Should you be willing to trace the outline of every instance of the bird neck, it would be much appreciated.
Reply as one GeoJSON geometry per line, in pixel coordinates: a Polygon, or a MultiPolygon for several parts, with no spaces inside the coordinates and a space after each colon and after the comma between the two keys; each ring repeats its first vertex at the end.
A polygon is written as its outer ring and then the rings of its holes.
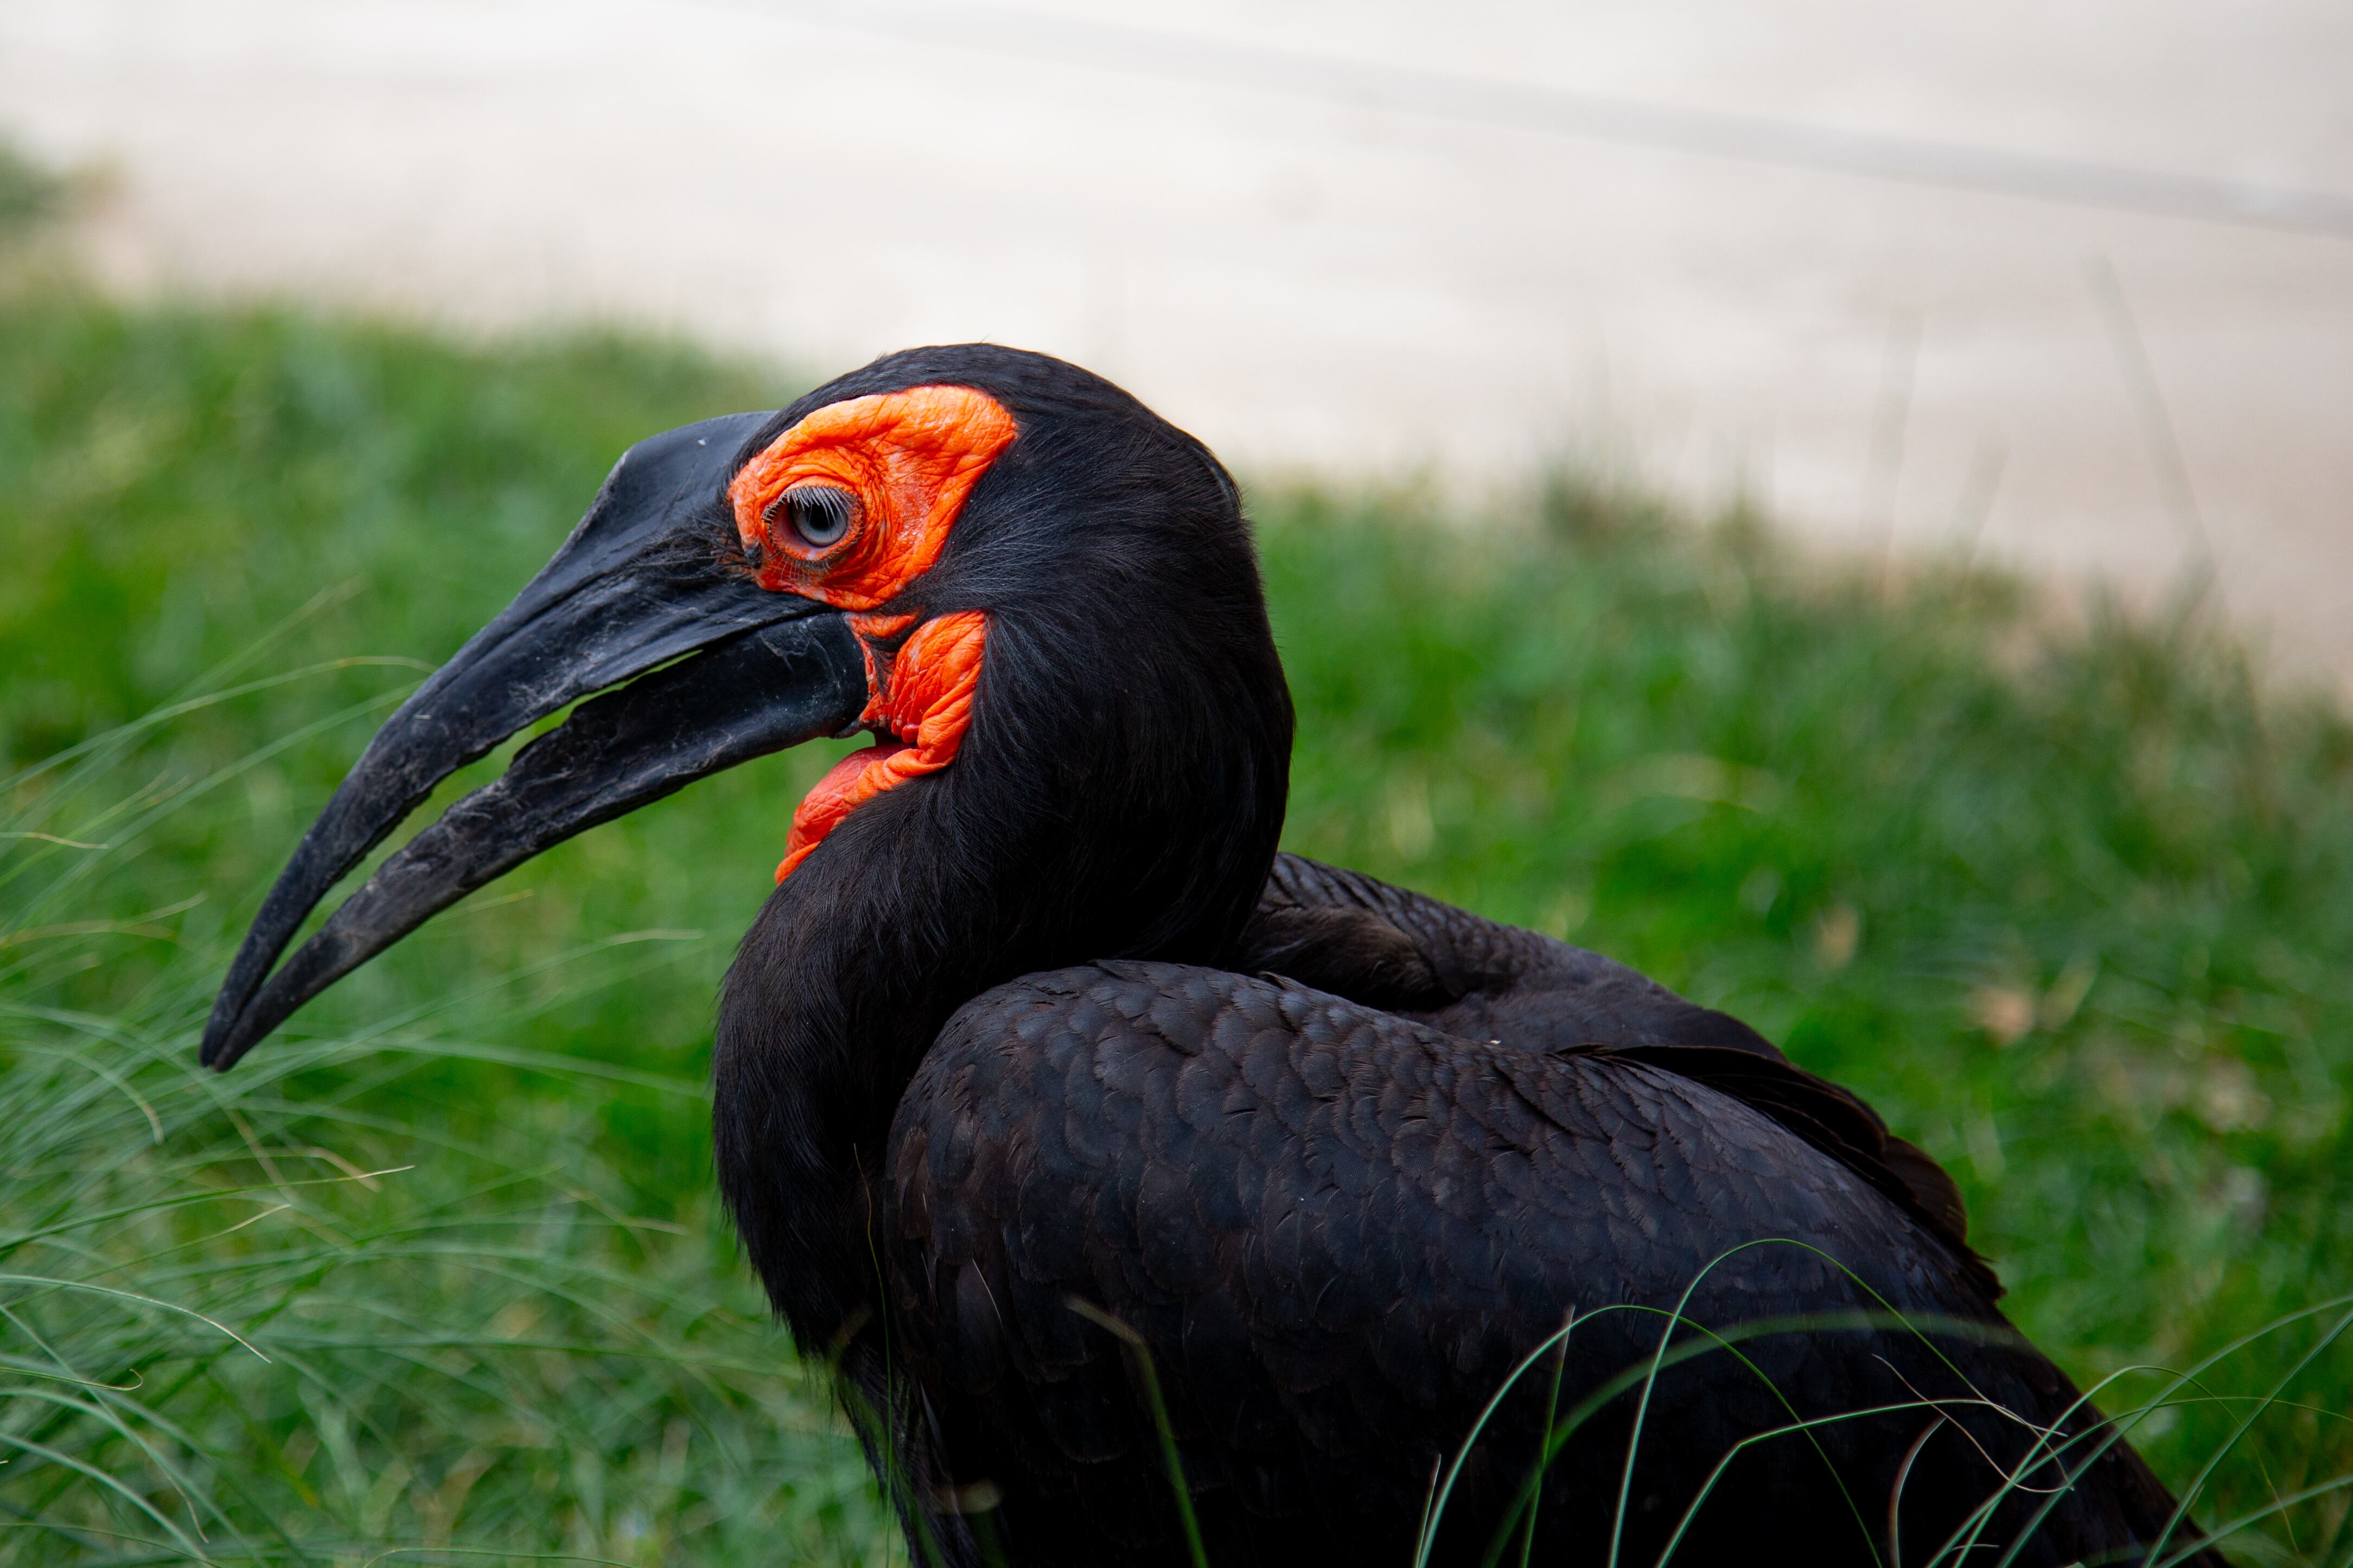
{"type": "Polygon", "coordinates": [[[953,764],[860,803],[778,887],[744,942],[723,993],[714,1064],[715,1149],[722,1185],[751,1260],[806,1352],[837,1344],[878,1304],[881,1200],[892,1115],[923,1056],[957,1006],[1020,974],[1120,956],[1217,963],[1237,941],[1272,863],[1286,795],[1293,712],[1253,574],[1203,613],[1168,617],[1192,643],[1145,649],[1110,616],[1044,628],[1008,616],[995,622],[973,723],[953,764]]]}
{"type": "Polygon", "coordinates": [[[947,892],[936,869],[894,860],[879,876],[852,876],[877,816],[899,804],[877,800],[837,830],[826,847],[780,886],[744,940],[722,996],[714,1068],[714,1146],[721,1184],[749,1258],[805,1353],[818,1355],[849,1337],[876,1298],[875,1265],[867,1247],[892,1114],[923,1051],[956,1005],[987,984],[985,974],[1012,961],[971,929],[954,931],[937,913],[947,892]]]}

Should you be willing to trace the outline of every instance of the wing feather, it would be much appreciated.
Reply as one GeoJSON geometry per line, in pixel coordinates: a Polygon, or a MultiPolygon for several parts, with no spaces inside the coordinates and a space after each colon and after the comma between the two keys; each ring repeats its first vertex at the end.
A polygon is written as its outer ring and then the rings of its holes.
{"type": "Polygon", "coordinates": [[[1504,925],[1363,875],[1285,854],[1279,857],[1248,931],[1237,969],[1279,974],[1363,1004],[1419,1019],[1461,1038],[1509,1049],[1545,1050],[1609,1047],[1718,1089],[1767,1114],[1892,1195],[1948,1242],[1998,1295],[2000,1287],[1989,1266],[1967,1247],[1967,1213],[1956,1184],[1924,1150],[1891,1133],[1874,1110],[1850,1090],[1799,1069],[1777,1048],[1736,1017],[1694,1005],[1621,963],[1538,933],[1504,925]]]}
{"type": "MultiPolygon", "coordinates": [[[[1995,1400],[2029,1419],[2051,1422],[2072,1396],[2064,1378],[2010,1334],[1980,1275],[1905,1201],[1907,1188],[1876,1178],[1760,1109],[1641,1049],[1499,1051],[1285,980],[1117,962],[1030,977],[969,1003],[955,1015],[902,1100],[891,1145],[894,1339],[923,1384],[960,1394],[938,1413],[947,1473],[962,1483],[1014,1477],[1002,1524],[1023,1561],[1078,1562],[1108,1509],[1139,1562],[1181,1560],[1170,1492],[1146,1415],[1138,1353],[1073,1310],[1078,1299],[1127,1325],[1164,1394],[1213,1561],[1389,1558],[1407,1554],[1432,1468],[1449,1459],[1511,1369],[1574,1310],[1585,1316],[1563,1376],[1564,1408],[1657,1349],[1664,1313],[1690,1290],[1690,1317],[1716,1330],[1783,1317],[1878,1310],[1963,1328],[1933,1343],[1894,1326],[1764,1337],[1674,1366],[1659,1380],[1638,1465],[1628,1561],[1655,1551],[1712,1468],[1741,1437],[1784,1419],[1905,1399],[1907,1386],[1944,1399],[1995,1400]]],[[[1688,1551],[1743,1549],[1757,1508],[1852,1515],[1851,1560],[1869,1561],[1889,1471],[1933,1413],[1830,1427],[1743,1458],[1720,1481],[1688,1551]]],[[[1535,1378],[1504,1403],[1450,1502],[1440,1559],[1477,1558],[1532,1462],[1544,1417],[1535,1378]]],[[[1987,1494],[1992,1480],[1969,1445],[2023,1453],[2023,1427],[1976,1403],[1946,1412],[1968,1434],[1932,1438],[1903,1502],[1907,1539],[1922,1539],[1987,1494]]],[[[1582,1430],[1547,1475],[1546,1551],[1594,1547],[1623,1460],[1632,1400],[1619,1396],[1582,1430]]],[[[2119,1481],[2064,1510],[2022,1563],[2062,1561],[2132,1540],[2145,1488],[2126,1463],[2119,1481]]],[[[1832,1122],[1816,1139],[1859,1138],[1871,1122],[1842,1101],[1799,1108],[1832,1122]]],[[[1835,1530],[1818,1561],[1844,1561],[1835,1530]]]]}

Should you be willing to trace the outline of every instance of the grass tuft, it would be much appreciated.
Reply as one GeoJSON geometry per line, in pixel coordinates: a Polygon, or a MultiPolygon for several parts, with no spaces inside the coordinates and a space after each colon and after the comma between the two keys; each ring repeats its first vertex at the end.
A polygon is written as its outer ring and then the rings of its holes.
{"type": "MultiPolygon", "coordinates": [[[[781,1542],[808,1560],[867,1561],[881,1528],[857,1446],[786,1355],[706,1204],[652,1213],[599,1143],[598,1116],[631,1106],[703,1105],[700,1081],[476,1042],[416,1019],[371,1033],[285,1041],[226,1078],[197,1068],[193,1049],[216,969],[185,936],[191,904],[132,920],[36,921],[143,879],[135,847],[214,797],[165,784],[111,800],[109,786],[146,773],[164,726],[100,736],[70,766],[17,781],[0,851],[0,1174],[8,1194],[0,1251],[0,1563],[331,1562],[489,1551],[516,1560],[767,1562],[781,1542]],[[470,1107],[434,1086],[464,1073],[509,1079],[516,1092],[470,1107]],[[116,844],[30,827],[67,802],[116,844]],[[108,1006],[86,994],[107,972],[108,1006]]],[[[564,993],[583,994],[627,942],[607,938],[538,966],[564,993]]],[[[496,1037],[494,997],[508,980],[457,1002],[496,1037]]]]}

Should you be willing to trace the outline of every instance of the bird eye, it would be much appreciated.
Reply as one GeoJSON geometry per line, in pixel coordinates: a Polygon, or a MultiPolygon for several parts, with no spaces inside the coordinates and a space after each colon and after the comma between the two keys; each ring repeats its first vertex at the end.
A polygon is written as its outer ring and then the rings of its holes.
{"type": "Polygon", "coordinates": [[[855,516],[856,499],[847,491],[832,486],[805,485],[787,489],[770,510],[769,519],[772,528],[780,511],[795,534],[807,545],[822,549],[839,542],[847,533],[855,516]]]}

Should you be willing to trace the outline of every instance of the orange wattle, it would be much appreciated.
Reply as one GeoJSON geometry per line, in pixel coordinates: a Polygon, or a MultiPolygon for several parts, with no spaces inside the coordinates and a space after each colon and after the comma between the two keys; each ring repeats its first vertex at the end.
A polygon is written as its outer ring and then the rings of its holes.
{"type": "Polygon", "coordinates": [[[871,697],[863,719],[890,739],[839,761],[806,796],[795,813],[776,879],[781,883],[853,809],[892,787],[945,767],[955,757],[969,723],[979,679],[988,622],[981,611],[959,611],[943,615],[918,626],[892,662],[884,689],[871,697]]]}

